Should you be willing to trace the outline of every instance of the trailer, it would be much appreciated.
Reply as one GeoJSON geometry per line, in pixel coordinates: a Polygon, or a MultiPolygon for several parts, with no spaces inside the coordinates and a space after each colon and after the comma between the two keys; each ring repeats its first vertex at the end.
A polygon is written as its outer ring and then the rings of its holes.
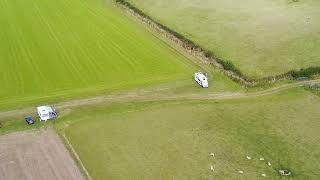
{"type": "Polygon", "coordinates": [[[205,76],[202,72],[198,72],[194,74],[194,78],[197,83],[202,87],[204,88],[208,88],[208,79],[206,75],[205,76]]]}
{"type": "Polygon", "coordinates": [[[54,119],[57,117],[57,114],[54,109],[50,106],[41,106],[37,107],[37,113],[40,119],[40,121],[45,121],[49,120],[54,119]]]}

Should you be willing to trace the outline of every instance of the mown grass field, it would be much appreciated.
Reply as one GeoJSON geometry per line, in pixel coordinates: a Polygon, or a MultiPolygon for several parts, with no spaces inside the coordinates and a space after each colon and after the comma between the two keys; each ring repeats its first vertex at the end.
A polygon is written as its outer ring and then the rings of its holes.
{"type": "Polygon", "coordinates": [[[319,122],[319,97],[300,88],[269,96],[245,99],[206,101],[183,101],[119,104],[111,106],[97,106],[78,109],[60,119],[57,129],[65,133],[80,157],[93,179],[260,179],[262,173],[266,174],[268,179],[280,179],[276,171],[282,168],[290,169],[292,173],[291,179],[318,179],[320,167],[319,160],[320,155],[319,122]],[[215,169],[214,173],[209,170],[211,164],[215,169]],[[212,152],[216,154],[214,158],[208,155],[212,152]],[[272,163],[271,168],[267,164],[268,160],[272,163]],[[247,155],[254,159],[247,161],[247,155]],[[263,157],[265,161],[260,161],[259,157],[263,157]],[[239,175],[239,169],[245,172],[239,175]]]}
{"type": "Polygon", "coordinates": [[[147,14],[199,44],[203,47],[213,51],[219,57],[225,60],[230,60],[246,75],[253,78],[259,78],[284,73],[289,71],[312,66],[320,66],[320,20],[320,2],[316,0],[310,0],[293,2],[293,0],[281,0],[277,1],[261,0],[253,0],[239,1],[227,0],[223,1],[215,0],[176,0],[172,1],[164,0],[160,1],[152,0],[128,0],[147,14]]]}
{"type": "Polygon", "coordinates": [[[26,104],[36,104],[40,102],[61,101],[63,98],[94,94],[107,90],[146,85],[180,79],[187,79],[197,68],[184,57],[153,36],[141,27],[130,20],[113,7],[110,3],[96,0],[59,0],[55,1],[45,0],[33,0],[29,1],[18,0],[14,1],[0,1],[0,8],[0,92],[0,109],[12,107],[22,107],[26,104]]]}

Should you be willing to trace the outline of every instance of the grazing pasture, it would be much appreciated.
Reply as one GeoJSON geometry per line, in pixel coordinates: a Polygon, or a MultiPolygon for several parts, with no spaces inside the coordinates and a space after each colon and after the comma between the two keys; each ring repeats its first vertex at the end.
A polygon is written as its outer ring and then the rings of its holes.
{"type": "Polygon", "coordinates": [[[247,0],[243,1],[225,0],[163,0],[159,1],[155,0],[127,0],[146,13],[158,21],[166,25],[187,37],[203,47],[214,52],[215,55],[221,59],[230,61],[246,75],[253,78],[258,78],[275,75],[312,66],[320,66],[320,20],[320,1],[316,0],[301,0],[297,1],[291,0],[247,0]]]}
{"type": "Polygon", "coordinates": [[[33,104],[50,100],[58,101],[63,98],[94,94],[107,90],[111,90],[142,85],[146,85],[180,79],[188,79],[190,75],[196,68],[184,57],[171,48],[122,14],[108,2],[104,2],[97,0],[32,0],[28,1],[20,0],[13,1],[0,1],[0,8],[0,92],[0,109],[5,108],[22,106],[26,103],[33,104]]]}
{"type": "Polygon", "coordinates": [[[276,170],[283,169],[289,169],[292,173],[292,177],[299,179],[316,179],[319,175],[320,166],[319,161],[320,150],[319,119],[319,97],[301,88],[297,88],[280,93],[268,96],[243,99],[204,101],[180,101],[118,104],[111,106],[102,105],[77,109],[61,119],[56,129],[64,130],[67,137],[80,157],[93,179],[217,179],[257,179],[265,174],[267,178],[281,179],[276,170]]]}

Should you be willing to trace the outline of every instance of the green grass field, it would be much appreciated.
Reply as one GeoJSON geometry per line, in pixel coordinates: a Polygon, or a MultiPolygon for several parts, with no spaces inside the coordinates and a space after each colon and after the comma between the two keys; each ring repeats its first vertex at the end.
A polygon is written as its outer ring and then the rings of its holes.
{"type": "Polygon", "coordinates": [[[96,0],[59,0],[55,1],[45,0],[33,0],[29,1],[18,0],[14,1],[0,1],[0,82],[1,86],[0,93],[0,108],[23,106],[26,103],[33,103],[46,102],[53,99],[57,101],[62,98],[93,94],[106,90],[145,85],[180,79],[188,79],[190,75],[197,68],[185,58],[149,33],[122,14],[110,4],[96,0]]]}
{"type": "Polygon", "coordinates": [[[65,132],[93,179],[258,179],[263,172],[269,178],[276,179],[280,178],[275,171],[284,167],[292,171],[291,178],[300,179],[318,179],[320,167],[319,159],[320,155],[319,115],[319,97],[300,88],[294,89],[270,96],[255,98],[233,100],[164,102],[119,104],[111,106],[96,106],[88,108],[80,108],[60,119],[57,128],[65,132]],[[216,153],[214,159],[209,156],[210,152],[216,153]],[[212,165],[215,169],[214,173],[208,169],[212,165]],[[246,160],[247,155],[251,156],[253,160],[246,160]],[[267,164],[268,160],[273,164],[270,168],[267,164]],[[257,160],[262,156],[266,161],[257,160]],[[239,175],[239,169],[245,172],[239,175]]]}
{"type": "Polygon", "coordinates": [[[223,59],[232,61],[244,74],[253,78],[259,78],[284,73],[294,69],[295,70],[312,66],[320,66],[320,20],[320,1],[312,0],[293,2],[293,0],[253,0],[239,1],[227,0],[223,1],[215,0],[178,0],[172,1],[164,0],[160,1],[152,0],[127,0],[160,22],[179,32],[207,49],[211,50],[219,57],[223,59]]]}

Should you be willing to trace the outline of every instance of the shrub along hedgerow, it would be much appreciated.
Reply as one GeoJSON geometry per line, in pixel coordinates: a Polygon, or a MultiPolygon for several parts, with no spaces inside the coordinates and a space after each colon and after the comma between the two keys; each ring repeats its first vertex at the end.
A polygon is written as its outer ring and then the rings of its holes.
{"type": "Polygon", "coordinates": [[[320,74],[320,67],[308,67],[310,68],[303,69],[297,70],[299,71],[294,71],[294,70],[289,72],[288,74],[292,76],[294,78],[303,77],[307,77],[309,78],[314,75],[319,74],[320,74]]]}

